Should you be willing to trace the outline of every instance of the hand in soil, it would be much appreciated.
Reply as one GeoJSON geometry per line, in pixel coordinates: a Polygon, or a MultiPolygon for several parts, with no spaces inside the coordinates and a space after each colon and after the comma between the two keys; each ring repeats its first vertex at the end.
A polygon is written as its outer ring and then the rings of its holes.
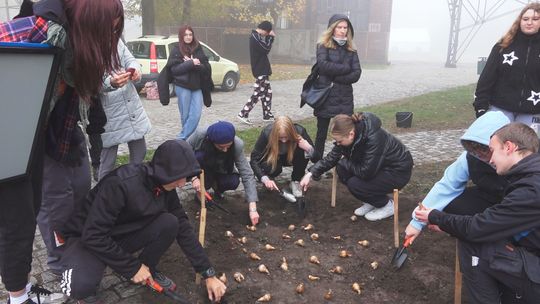
{"type": "Polygon", "coordinates": [[[211,277],[207,279],[206,280],[206,285],[209,299],[213,302],[218,302],[218,304],[225,293],[227,288],[224,283],[215,277],[211,277]]]}
{"type": "Polygon", "coordinates": [[[253,226],[257,225],[259,221],[259,215],[257,211],[250,211],[249,214],[250,219],[253,226]]]}

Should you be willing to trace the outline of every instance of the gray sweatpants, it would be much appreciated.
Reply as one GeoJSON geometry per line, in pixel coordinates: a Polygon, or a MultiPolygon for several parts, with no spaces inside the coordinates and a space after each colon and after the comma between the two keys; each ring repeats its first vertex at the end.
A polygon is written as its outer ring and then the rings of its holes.
{"type": "Polygon", "coordinates": [[[85,143],[83,142],[80,147],[84,153],[81,165],[77,167],[68,166],[53,159],[46,155],[44,161],[42,193],[42,203],[37,218],[38,225],[48,253],[48,265],[50,270],[54,273],[61,273],[61,268],[59,261],[64,248],[61,244],[62,240],[57,237],[56,231],[60,231],[63,226],[72,214],[75,208],[81,205],[82,201],[89,191],[91,186],[89,162],[85,143]]]}
{"type": "MultiPolygon", "coordinates": [[[[101,161],[99,169],[99,181],[106,175],[114,169],[117,157],[118,145],[115,145],[110,147],[102,149],[101,154],[101,161]]],[[[127,143],[129,148],[130,162],[132,164],[138,164],[143,162],[146,152],[146,145],[144,137],[143,138],[131,141],[127,143]]]]}

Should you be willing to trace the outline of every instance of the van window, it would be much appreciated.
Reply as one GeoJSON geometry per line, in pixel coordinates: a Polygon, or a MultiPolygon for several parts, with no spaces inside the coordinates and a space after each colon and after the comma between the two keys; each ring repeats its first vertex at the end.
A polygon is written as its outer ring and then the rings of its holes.
{"type": "Polygon", "coordinates": [[[166,46],[164,45],[156,45],[156,53],[157,59],[167,59],[166,46]]]}
{"type": "Polygon", "coordinates": [[[133,42],[127,42],[126,44],[128,48],[135,58],[140,59],[149,59],[150,57],[150,46],[151,42],[141,41],[135,41],[133,42]]]}
{"type": "Polygon", "coordinates": [[[216,61],[215,54],[206,47],[202,45],[201,44],[204,53],[207,57],[209,61],[216,61]]]}

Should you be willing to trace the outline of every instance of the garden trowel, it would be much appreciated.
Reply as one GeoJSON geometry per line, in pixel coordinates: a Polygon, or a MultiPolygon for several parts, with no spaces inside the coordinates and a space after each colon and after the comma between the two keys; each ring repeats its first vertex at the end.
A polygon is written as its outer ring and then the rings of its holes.
{"type": "Polygon", "coordinates": [[[395,254],[393,256],[392,261],[391,263],[396,270],[400,269],[406,261],[408,257],[407,249],[411,243],[413,239],[412,236],[407,238],[406,238],[402,246],[396,250],[395,254]]]}

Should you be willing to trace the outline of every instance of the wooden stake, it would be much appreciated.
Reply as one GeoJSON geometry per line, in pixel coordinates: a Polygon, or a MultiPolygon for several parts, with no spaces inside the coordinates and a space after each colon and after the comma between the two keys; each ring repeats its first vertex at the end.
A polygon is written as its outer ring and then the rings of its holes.
{"type": "Polygon", "coordinates": [[[337,180],[337,172],[334,166],[332,173],[333,177],[332,182],[331,203],[331,207],[335,207],[336,205],[337,180]]]}
{"type": "Polygon", "coordinates": [[[400,245],[399,232],[399,192],[398,188],[393,190],[394,211],[394,244],[395,248],[399,248],[400,245]]]}
{"type": "MultiPolygon", "coordinates": [[[[204,176],[204,170],[202,170],[200,176],[199,180],[200,180],[200,196],[201,208],[200,215],[199,238],[199,243],[200,241],[202,247],[204,247],[205,239],[206,217],[207,210],[206,207],[206,197],[205,195],[206,193],[204,181],[205,177],[204,176]]],[[[196,274],[196,285],[199,285],[201,282],[201,278],[200,274],[196,274]]]]}
{"type": "Polygon", "coordinates": [[[454,304],[461,304],[462,302],[461,295],[462,297],[462,275],[460,271],[460,267],[458,251],[458,241],[456,238],[456,243],[455,264],[455,279],[454,300],[454,304]]]}

